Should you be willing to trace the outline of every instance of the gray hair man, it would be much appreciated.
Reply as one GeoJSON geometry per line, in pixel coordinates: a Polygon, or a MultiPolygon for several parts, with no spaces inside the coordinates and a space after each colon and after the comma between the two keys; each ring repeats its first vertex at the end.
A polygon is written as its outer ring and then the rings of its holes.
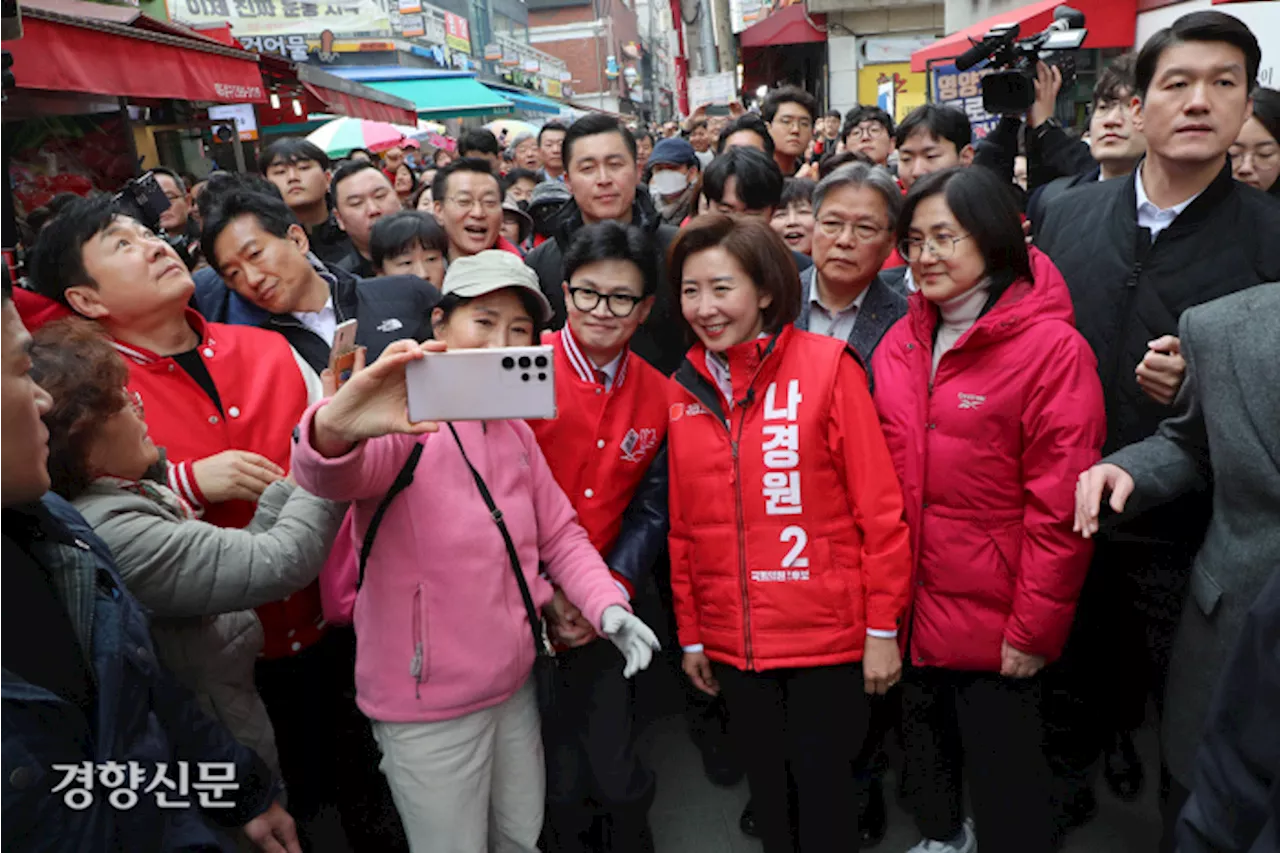
{"type": "Polygon", "coordinates": [[[812,199],[815,221],[812,248],[814,267],[801,272],[802,302],[797,328],[847,341],[860,357],[870,377],[870,360],[875,347],[888,328],[906,313],[906,290],[903,282],[905,267],[880,272],[893,249],[895,229],[903,200],[893,176],[882,166],[853,162],[832,172],[817,185],[812,199]]]}

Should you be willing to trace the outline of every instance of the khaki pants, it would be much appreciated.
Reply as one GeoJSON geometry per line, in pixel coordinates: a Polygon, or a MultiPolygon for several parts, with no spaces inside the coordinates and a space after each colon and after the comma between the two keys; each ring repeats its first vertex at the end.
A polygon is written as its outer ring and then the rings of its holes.
{"type": "Polygon", "coordinates": [[[452,720],[427,723],[373,722],[373,732],[384,756],[380,766],[388,780],[413,853],[535,853],[543,819],[545,792],[544,753],[532,678],[511,697],[499,705],[452,720]]]}

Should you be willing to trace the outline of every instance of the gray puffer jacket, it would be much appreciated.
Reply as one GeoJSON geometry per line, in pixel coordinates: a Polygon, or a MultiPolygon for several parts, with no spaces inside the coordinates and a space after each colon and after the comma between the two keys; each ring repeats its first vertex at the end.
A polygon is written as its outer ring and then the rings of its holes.
{"type": "MultiPolygon", "coordinates": [[[[263,630],[252,608],[297,592],[316,578],[331,547],[346,505],[319,499],[290,483],[279,481],[265,489],[252,522],[245,529],[227,529],[180,516],[173,510],[143,496],[103,482],[94,483],[73,502],[115,556],[117,566],[130,592],[153,612],[153,635],[160,660],[196,695],[202,708],[262,757],[278,773],[278,758],[270,719],[254,684],[254,663],[263,643],[263,630]]],[[[154,467],[147,478],[166,483],[163,474],[154,467]]]]}

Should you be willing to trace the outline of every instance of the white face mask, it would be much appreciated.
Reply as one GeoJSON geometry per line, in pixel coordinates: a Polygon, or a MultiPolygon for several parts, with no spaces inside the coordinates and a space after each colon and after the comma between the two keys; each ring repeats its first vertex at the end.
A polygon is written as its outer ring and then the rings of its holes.
{"type": "Polygon", "coordinates": [[[676,194],[684,190],[688,184],[687,176],[677,171],[671,170],[661,170],[653,173],[650,180],[650,188],[661,195],[667,196],[676,194]]]}

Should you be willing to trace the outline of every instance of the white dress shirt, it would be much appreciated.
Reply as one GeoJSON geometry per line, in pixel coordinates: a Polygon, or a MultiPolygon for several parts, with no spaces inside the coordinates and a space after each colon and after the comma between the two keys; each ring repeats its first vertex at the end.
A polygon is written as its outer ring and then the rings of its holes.
{"type": "Polygon", "coordinates": [[[1135,183],[1137,210],[1136,218],[1138,226],[1149,230],[1153,244],[1161,231],[1168,228],[1175,220],[1203,191],[1202,190],[1184,201],[1165,209],[1160,208],[1148,198],[1143,185],[1142,176],[1142,164],[1135,170],[1135,183]]]}
{"type": "Polygon", "coordinates": [[[332,296],[330,296],[321,310],[313,312],[291,312],[293,316],[305,327],[314,333],[332,347],[336,333],[337,321],[332,296]]]}

